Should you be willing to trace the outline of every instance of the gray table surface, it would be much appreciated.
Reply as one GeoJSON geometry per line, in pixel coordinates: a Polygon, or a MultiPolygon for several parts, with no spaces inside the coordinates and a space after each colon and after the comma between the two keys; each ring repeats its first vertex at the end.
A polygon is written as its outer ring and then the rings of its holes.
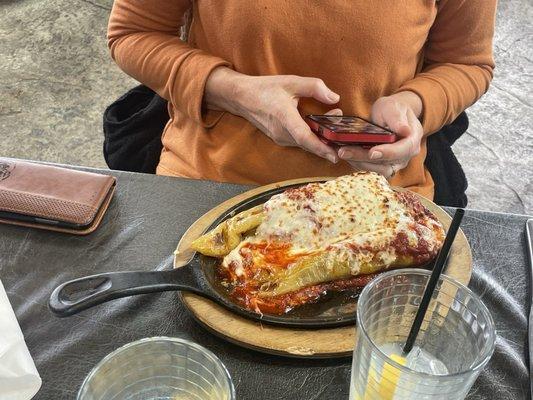
{"type": "MultiPolygon", "coordinates": [[[[235,383],[238,399],[347,399],[349,387],[350,360],[298,360],[268,355],[240,348],[209,333],[197,324],[179,300],[177,293],[144,295],[113,301],[65,319],[57,319],[46,307],[50,293],[60,283],[77,277],[109,271],[166,269],[170,267],[172,253],[180,237],[197,218],[214,206],[246,189],[242,186],[129,173],[102,171],[118,176],[117,192],[100,228],[90,236],[80,237],[5,225],[0,227],[0,275],[44,384],[35,399],[73,399],[84,377],[101,358],[123,344],[145,337],[162,335],[189,338],[213,351],[226,365],[235,383]]],[[[474,271],[470,286],[487,304],[496,322],[498,337],[494,356],[475,384],[468,399],[528,399],[529,385],[526,358],[527,339],[528,275],[526,267],[525,216],[468,210],[463,223],[463,229],[471,245],[474,258],[474,271]]]]}

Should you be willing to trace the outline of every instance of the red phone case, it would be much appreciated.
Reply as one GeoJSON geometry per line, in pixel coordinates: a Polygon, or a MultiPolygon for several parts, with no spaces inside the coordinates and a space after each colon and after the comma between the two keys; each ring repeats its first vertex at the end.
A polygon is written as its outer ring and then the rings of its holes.
{"type": "Polygon", "coordinates": [[[327,144],[343,145],[360,144],[365,146],[363,147],[369,147],[380,144],[393,143],[397,140],[397,136],[393,133],[387,134],[382,134],[370,133],[362,131],[356,132],[343,132],[341,133],[333,131],[310,118],[310,116],[306,116],[305,120],[313,132],[323,141],[327,144]]]}

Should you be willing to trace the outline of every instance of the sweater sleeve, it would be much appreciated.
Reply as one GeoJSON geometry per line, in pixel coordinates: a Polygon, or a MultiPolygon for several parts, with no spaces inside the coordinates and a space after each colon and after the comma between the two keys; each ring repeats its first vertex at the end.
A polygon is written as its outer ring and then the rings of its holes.
{"type": "Polygon", "coordinates": [[[212,70],[219,66],[230,66],[229,62],[192,47],[179,38],[180,27],[184,25],[186,12],[191,6],[190,0],[115,0],[108,25],[108,44],[113,59],[126,73],[147,86],[172,103],[174,107],[205,126],[207,125],[202,118],[202,102],[205,83],[212,70]]]}
{"type": "Polygon", "coordinates": [[[412,91],[419,95],[423,104],[422,125],[426,134],[434,133],[443,126],[452,122],[461,112],[474,103],[487,91],[493,76],[494,63],[492,49],[496,8],[496,0],[441,0],[437,2],[438,8],[437,16],[429,33],[425,48],[424,65],[421,72],[401,86],[397,91],[412,91]]]}

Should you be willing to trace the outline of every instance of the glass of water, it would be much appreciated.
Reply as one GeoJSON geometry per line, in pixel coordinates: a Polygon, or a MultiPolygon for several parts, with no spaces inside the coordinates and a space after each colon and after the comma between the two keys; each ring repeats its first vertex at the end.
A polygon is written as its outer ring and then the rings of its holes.
{"type": "Polygon", "coordinates": [[[353,358],[350,392],[350,400],[384,399],[388,400],[411,399],[444,399],[449,400],[464,399],[479,374],[490,359],[494,350],[496,335],[493,320],[487,308],[473,292],[458,282],[444,275],[440,278],[412,351],[404,358],[402,351],[430,275],[429,271],[418,269],[392,270],[378,277],[365,287],[359,299],[357,313],[358,337],[353,358]]]}
{"type": "Polygon", "coordinates": [[[87,376],[78,393],[77,400],[235,400],[235,393],[231,378],[224,365],[213,353],[201,346],[185,339],[164,337],[153,337],[139,340],[125,345],[106,356],[87,376]]]}

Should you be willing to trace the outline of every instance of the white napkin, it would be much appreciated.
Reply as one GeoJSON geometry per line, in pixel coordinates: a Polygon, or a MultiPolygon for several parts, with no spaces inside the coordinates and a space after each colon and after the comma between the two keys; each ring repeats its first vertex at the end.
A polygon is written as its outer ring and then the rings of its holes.
{"type": "Polygon", "coordinates": [[[36,369],[35,365],[26,345],[23,335],[11,306],[3,285],[0,280],[0,400],[29,400],[35,395],[41,386],[42,381],[36,369]]]}

